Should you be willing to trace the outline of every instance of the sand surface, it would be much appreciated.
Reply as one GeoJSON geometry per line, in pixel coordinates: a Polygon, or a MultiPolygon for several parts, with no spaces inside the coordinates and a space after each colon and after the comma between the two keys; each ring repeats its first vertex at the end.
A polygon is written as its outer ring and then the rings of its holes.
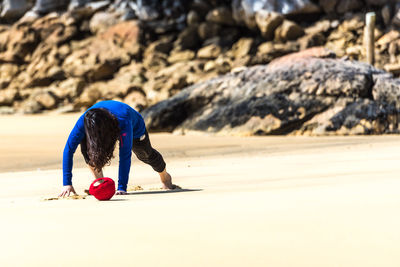
{"type": "MultiPolygon", "coordinates": [[[[249,266],[400,266],[400,136],[393,136],[308,138],[304,137],[259,137],[247,138],[200,136],[178,136],[167,134],[151,134],[152,143],[164,156],[175,182],[186,190],[167,192],[159,189],[158,175],[148,166],[133,159],[129,188],[140,186],[145,190],[132,192],[125,196],[115,196],[111,201],[101,202],[89,196],[84,199],[44,200],[56,197],[61,189],[62,176],[61,165],[62,150],[67,137],[79,114],[70,115],[22,116],[0,117],[0,266],[249,266]]],[[[78,148],[74,164],[74,185],[81,196],[93,179],[84,164],[78,148]]],[[[105,171],[105,175],[116,179],[118,158],[105,171]]]]}

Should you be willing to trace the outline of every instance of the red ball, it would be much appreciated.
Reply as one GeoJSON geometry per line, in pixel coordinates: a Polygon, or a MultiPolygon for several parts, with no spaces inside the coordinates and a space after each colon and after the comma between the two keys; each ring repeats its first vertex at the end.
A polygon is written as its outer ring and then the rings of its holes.
{"type": "Polygon", "coordinates": [[[102,177],[104,178],[99,178],[93,181],[89,189],[89,193],[99,200],[108,200],[112,198],[115,193],[115,183],[112,179],[107,177],[102,177]],[[97,184],[97,185],[94,184],[98,183],[97,184]]]}

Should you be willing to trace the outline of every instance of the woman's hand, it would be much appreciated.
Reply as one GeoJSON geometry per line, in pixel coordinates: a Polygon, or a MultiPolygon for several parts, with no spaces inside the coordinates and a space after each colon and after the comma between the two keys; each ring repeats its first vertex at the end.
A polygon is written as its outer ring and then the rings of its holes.
{"type": "Polygon", "coordinates": [[[76,195],[76,193],[74,187],[71,185],[67,185],[63,187],[63,190],[59,196],[60,197],[69,197],[71,192],[75,195],[76,195]]]}

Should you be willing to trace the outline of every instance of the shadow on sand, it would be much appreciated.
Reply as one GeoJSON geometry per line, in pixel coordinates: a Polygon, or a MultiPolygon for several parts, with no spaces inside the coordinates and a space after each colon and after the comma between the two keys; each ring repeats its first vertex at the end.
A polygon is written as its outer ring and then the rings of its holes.
{"type": "Polygon", "coordinates": [[[127,195],[134,195],[151,194],[155,194],[172,193],[189,192],[203,191],[203,189],[175,189],[173,190],[162,190],[144,191],[140,191],[128,192],[127,195]]]}

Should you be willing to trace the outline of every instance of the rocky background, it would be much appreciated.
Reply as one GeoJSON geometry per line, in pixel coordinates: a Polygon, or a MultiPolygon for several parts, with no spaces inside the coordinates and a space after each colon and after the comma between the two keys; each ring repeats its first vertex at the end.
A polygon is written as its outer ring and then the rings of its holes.
{"type": "Polygon", "coordinates": [[[60,113],[84,110],[99,100],[112,99],[124,101],[143,113],[150,131],[174,131],[182,133],[193,131],[243,135],[285,134],[314,135],[339,134],[378,134],[399,132],[399,123],[400,65],[400,2],[387,0],[275,0],[113,1],[88,1],[82,0],[62,1],[40,0],[36,2],[25,0],[12,1],[6,0],[1,3],[0,24],[0,114],[54,112],[60,113]],[[376,42],[376,66],[366,65],[363,45],[364,19],[366,11],[375,11],[377,15],[376,42]]]}

